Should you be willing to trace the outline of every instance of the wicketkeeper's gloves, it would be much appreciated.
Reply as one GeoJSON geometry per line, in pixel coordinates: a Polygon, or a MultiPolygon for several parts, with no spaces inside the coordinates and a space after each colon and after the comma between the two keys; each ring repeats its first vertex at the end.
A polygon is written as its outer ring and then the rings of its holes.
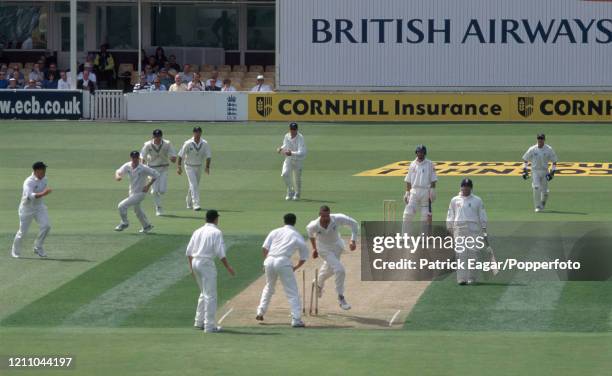
{"type": "Polygon", "coordinates": [[[526,168],[523,169],[522,177],[525,181],[526,180],[529,178],[529,170],[526,168]]]}
{"type": "Polygon", "coordinates": [[[549,181],[553,179],[554,178],[555,170],[550,170],[550,172],[546,174],[546,178],[548,182],[549,181]]]}

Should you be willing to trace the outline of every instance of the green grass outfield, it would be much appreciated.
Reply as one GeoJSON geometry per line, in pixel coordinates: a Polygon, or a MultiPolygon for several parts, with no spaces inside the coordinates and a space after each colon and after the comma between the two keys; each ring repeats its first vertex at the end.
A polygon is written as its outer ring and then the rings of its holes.
{"type": "MultiPolygon", "coordinates": [[[[197,291],[182,253],[192,231],[203,223],[202,214],[184,209],[187,180],[171,172],[164,206],[168,217],[154,218],[150,197],[143,204],[155,227],[154,235],[138,235],[138,223],[130,211],[131,227],[121,234],[111,231],[118,222],[117,203],[127,195],[127,182],[114,182],[113,171],[126,161],[130,150],[139,149],[155,127],[160,127],[176,147],[191,136],[192,123],[4,122],[0,122],[2,142],[0,149],[0,255],[0,355],[69,354],[76,356],[76,368],[71,371],[8,371],[0,368],[0,374],[133,375],[377,374],[469,375],[608,375],[612,366],[612,282],[541,282],[490,284],[467,289],[456,288],[451,278],[431,283],[401,330],[292,329],[263,327],[229,328],[226,334],[206,335],[191,329],[197,291]],[[46,200],[53,228],[46,244],[49,260],[9,258],[9,248],[18,224],[17,210],[22,184],[34,160],[44,160],[48,165],[49,185],[55,190],[46,200]]],[[[295,211],[301,232],[323,202],[360,220],[381,220],[383,199],[402,199],[402,177],[358,177],[354,174],[412,157],[415,144],[426,143],[431,160],[518,161],[539,132],[544,132],[562,161],[611,162],[612,126],[597,124],[413,124],[302,124],[309,154],[305,163],[303,201],[286,203],[280,174],[281,158],[274,152],[286,131],[286,124],[203,124],[204,135],[213,149],[212,175],[203,177],[202,206],[219,209],[230,260],[239,274],[234,279],[219,269],[220,306],[261,274],[260,244],[268,231],[280,225],[282,214],[295,211]]],[[[612,217],[612,177],[557,177],[551,184],[550,213],[535,215],[532,209],[530,184],[517,177],[474,177],[475,192],[484,199],[491,221],[610,221],[612,217]]],[[[440,177],[433,218],[444,219],[450,198],[458,192],[459,177],[440,177]]],[[[29,257],[37,225],[33,225],[22,254],[29,257]]]]}

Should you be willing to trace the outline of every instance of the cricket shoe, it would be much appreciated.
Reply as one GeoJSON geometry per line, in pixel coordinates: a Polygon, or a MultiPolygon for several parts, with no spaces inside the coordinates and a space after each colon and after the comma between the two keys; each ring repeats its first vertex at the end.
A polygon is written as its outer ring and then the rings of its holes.
{"type": "Polygon", "coordinates": [[[285,198],[286,201],[289,201],[293,200],[294,196],[294,193],[291,192],[287,194],[285,198]]]}
{"type": "Polygon", "coordinates": [[[38,256],[42,258],[46,258],[47,256],[47,255],[43,248],[34,248],[34,253],[38,255],[38,256]]]}
{"type": "Polygon", "coordinates": [[[156,207],[155,212],[156,216],[163,216],[163,212],[161,207],[156,207]]]}
{"type": "Polygon", "coordinates": [[[339,296],[338,300],[340,308],[344,310],[349,310],[351,309],[351,305],[348,303],[344,297],[345,296],[339,296]]]}
{"type": "Polygon", "coordinates": [[[220,326],[216,326],[209,329],[205,329],[204,332],[207,333],[218,333],[222,332],[222,327],[220,326]]]}
{"type": "Polygon", "coordinates": [[[120,223],[119,225],[115,227],[114,231],[118,231],[118,232],[122,231],[130,226],[126,223],[120,223]]]}
{"type": "Polygon", "coordinates": [[[543,211],[544,210],[540,207],[536,207],[535,210],[536,213],[539,213],[543,211]]]}
{"type": "Polygon", "coordinates": [[[292,200],[294,201],[298,201],[300,200],[300,196],[297,192],[295,195],[294,193],[292,200]]]}
{"type": "Polygon", "coordinates": [[[465,281],[460,281],[456,282],[459,283],[457,284],[463,286],[467,284],[467,282],[465,281]]]}
{"type": "Polygon", "coordinates": [[[19,258],[20,256],[19,252],[15,252],[14,250],[11,250],[11,256],[14,258],[19,258]]]}
{"type": "Polygon", "coordinates": [[[139,233],[144,233],[144,234],[148,233],[152,230],[154,226],[150,224],[144,227],[139,230],[139,233]]]}
{"type": "Polygon", "coordinates": [[[204,330],[204,325],[203,323],[199,324],[201,323],[194,323],[194,326],[193,326],[195,330],[204,330]]]}
{"type": "Polygon", "coordinates": [[[294,328],[305,328],[305,323],[300,319],[292,319],[291,327],[292,326],[294,328]]]}
{"type": "Polygon", "coordinates": [[[477,283],[473,280],[468,280],[467,283],[467,285],[474,285],[477,283]]]}
{"type": "Polygon", "coordinates": [[[192,209],[195,211],[201,211],[202,210],[200,206],[196,206],[192,209]]]}
{"type": "Polygon", "coordinates": [[[258,321],[264,321],[264,317],[263,314],[257,314],[255,318],[258,321]]]}

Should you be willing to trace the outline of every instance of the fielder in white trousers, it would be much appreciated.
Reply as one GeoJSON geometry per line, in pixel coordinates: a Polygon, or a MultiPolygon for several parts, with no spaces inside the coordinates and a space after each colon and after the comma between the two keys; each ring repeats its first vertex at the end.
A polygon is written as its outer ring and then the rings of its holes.
{"type": "Polygon", "coordinates": [[[297,282],[294,273],[293,266],[290,260],[285,257],[267,257],[264,263],[264,267],[266,279],[266,284],[262,292],[260,303],[257,310],[259,315],[264,315],[267,311],[272,297],[275,292],[277,281],[279,277],[290,307],[292,319],[296,321],[301,320],[302,307],[297,282]]]}
{"type": "Polygon", "coordinates": [[[299,199],[302,191],[302,178],[303,160],[299,159],[293,159],[288,157],[284,160],[282,168],[281,175],[287,188],[287,197],[290,197],[292,199],[299,199]]]}
{"type": "Polygon", "coordinates": [[[128,216],[128,209],[132,206],[136,216],[144,229],[150,226],[150,222],[149,222],[147,217],[141,206],[141,202],[146,198],[146,192],[132,193],[118,204],[118,208],[121,220],[121,224],[125,225],[129,225],[128,216]]]}
{"type": "Polygon", "coordinates": [[[43,251],[43,244],[50,231],[50,225],[48,217],[47,207],[43,204],[37,207],[32,209],[21,206],[18,211],[20,224],[12,245],[12,254],[17,256],[21,253],[23,239],[26,235],[33,220],[35,220],[39,226],[39,232],[34,243],[34,250],[38,253],[43,251]]]}
{"type": "Polygon", "coordinates": [[[200,199],[199,184],[201,179],[202,171],[202,165],[185,165],[185,171],[188,179],[188,183],[189,187],[186,197],[186,204],[188,208],[200,208],[200,199]]]}
{"type": "Polygon", "coordinates": [[[213,330],[216,326],[217,296],[217,270],[213,260],[204,258],[194,258],[192,262],[192,269],[197,283],[200,290],[196,311],[195,320],[195,326],[204,327],[204,329],[213,330]]]}

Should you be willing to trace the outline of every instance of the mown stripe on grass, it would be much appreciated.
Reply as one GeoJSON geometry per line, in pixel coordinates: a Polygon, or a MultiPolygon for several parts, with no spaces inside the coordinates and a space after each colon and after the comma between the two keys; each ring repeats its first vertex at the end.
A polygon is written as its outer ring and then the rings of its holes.
{"type": "Polygon", "coordinates": [[[185,245],[189,238],[183,235],[165,235],[151,234],[99,265],[87,271],[48,294],[33,302],[0,322],[1,326],[55,326],[63,324],[65,319],[80,309],[83,305],[87,305],[108,290],[125,281],[139,271],[180,247],[185,245]]]}

